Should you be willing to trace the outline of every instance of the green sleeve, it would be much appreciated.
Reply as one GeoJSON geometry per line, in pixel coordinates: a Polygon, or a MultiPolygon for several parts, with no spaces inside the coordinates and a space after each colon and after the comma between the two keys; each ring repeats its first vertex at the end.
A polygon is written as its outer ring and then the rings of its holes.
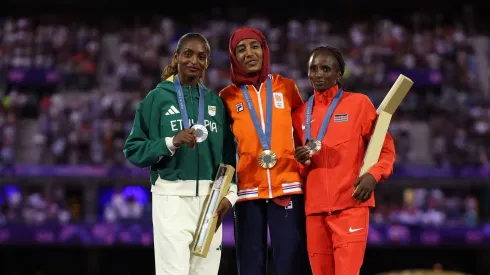
{"type": "Polygon", "coordinates": [[[222,159],[224,163],[232,166],[236,168],[236,149],[235,140],[231,127],[231,125],[228,113],[227,114],[226,108],[224,112],[223,111],[224,130],[223,139],[224,137],[223,151],[223,155],[222,159]]]}
{"type": "Polygon", "coordinates": [[[135,116],[132,129],[124,145],[123,152],[128,161],[134,165],[143,168],[151,166],[159,162],[162,156],[171,156],[171,152],[166,145],[165,138],[163,138],[156,140],[149,138],[149,129],[151,113],[158,110],[153,110],[154,93],[150,92],[138,106],[135,116]]]}

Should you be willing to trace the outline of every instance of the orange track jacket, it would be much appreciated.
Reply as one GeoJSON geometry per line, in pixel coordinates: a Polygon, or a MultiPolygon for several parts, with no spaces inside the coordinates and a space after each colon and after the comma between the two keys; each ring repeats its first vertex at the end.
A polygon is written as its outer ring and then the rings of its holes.
{"type": "MultiPolygon", "coordinates": [[[[273,102],[272,109],[271,150],[276,154],[278,159],[276,165],[270,169],[265,169],[260,166],[257,160],[259,154],[263,151],[243,95],[240,87],[233,84],[226,87],[220,93],[231,118],[232,129],[238,144],[238,160],[237,164],[238,186],[238,201],[258,199],[270,199],[285,195],[302,194],[302,184],[294,154],[294,146],[292,122],[292,111],[303,104],[300,94],[293,80],[276,75],[269,75],[272,79],[273,102]]],[[[247,85],[247,87],[259,119],[263,128],[265,124],[266,104],[266,80],[257,91],[253,85],[247,85]]]]}

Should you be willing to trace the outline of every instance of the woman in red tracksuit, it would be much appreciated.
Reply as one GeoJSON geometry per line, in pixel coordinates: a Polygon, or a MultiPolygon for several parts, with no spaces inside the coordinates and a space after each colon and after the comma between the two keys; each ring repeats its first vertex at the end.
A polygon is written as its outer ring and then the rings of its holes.
{"type": "Polygon", "coordinates": [[[330,47],[318,47],[310,53],[308,65],[308,77],[315,91],[311,99],[293,113],[293,123],[296,147],[295,157],[299,164],[302,176],[306,178],[305,202],[308,252],[313,275],[358,275],[363,262],[369,226],[369,207],[375,206],[373,192],[376,184],[386,179],[392,173],[395,157],[394,142],[391,136],[387,133],[378,163],[362,176],[358,177],[366,148],[374,128],[377,116],[375,108],[368,97],[362,94],[343,91],[339,81],[343,75],[345,63],[339,51],[330,47]]]}

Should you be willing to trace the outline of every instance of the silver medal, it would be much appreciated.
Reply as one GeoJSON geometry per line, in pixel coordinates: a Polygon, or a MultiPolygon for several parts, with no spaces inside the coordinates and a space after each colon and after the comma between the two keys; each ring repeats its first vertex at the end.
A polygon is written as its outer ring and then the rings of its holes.
{"type": "Polygon", "coordinates": [[[196,131],[195,132],[196,142],[200,143],[206,140],[208,136],[208,131],[206,127],[202,125],[198,124],[196,124],[191,127],[192,128],[196,131]]]}
{"type": "Polygon", "coordinates": [[[309,142],[305,145],[310,149],[311,153],[311,154],[315,154],[319,152],[321,149],[322,145],[321,141],[317,140],[313,140],[309,142]]]}

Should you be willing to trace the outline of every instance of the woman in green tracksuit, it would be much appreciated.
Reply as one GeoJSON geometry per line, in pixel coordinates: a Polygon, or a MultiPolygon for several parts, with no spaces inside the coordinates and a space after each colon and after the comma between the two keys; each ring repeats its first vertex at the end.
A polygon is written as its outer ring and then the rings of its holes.
{"type": "MultiPolygon", "coordinates": [[[[224,106],[219,96],[209,90],[199,81],[209,64],[210,48],[208,41],[201,35],[196,33],[190,33],[181,37],[173,56],[172,63],[163,70],[162,77],[163,81],[144,98],[137,109],[132,130],[124,146],[124,153],[129,162],[139,167],[150,167],[152,199],[156,275],[183,275],[210,275],[218,273],[221,255],[222,226],[216,231],[207,258],[191,256],[190,248],[204,202],[211,190],[211,185],[220,162],[234,166],[236,161],[234,141],[224,106]]],[[[231,209],[237,198],[236,184],[232,184],[229,192],[221,202],[216,213],[221,221],[224,215],[231,209]]]]}

